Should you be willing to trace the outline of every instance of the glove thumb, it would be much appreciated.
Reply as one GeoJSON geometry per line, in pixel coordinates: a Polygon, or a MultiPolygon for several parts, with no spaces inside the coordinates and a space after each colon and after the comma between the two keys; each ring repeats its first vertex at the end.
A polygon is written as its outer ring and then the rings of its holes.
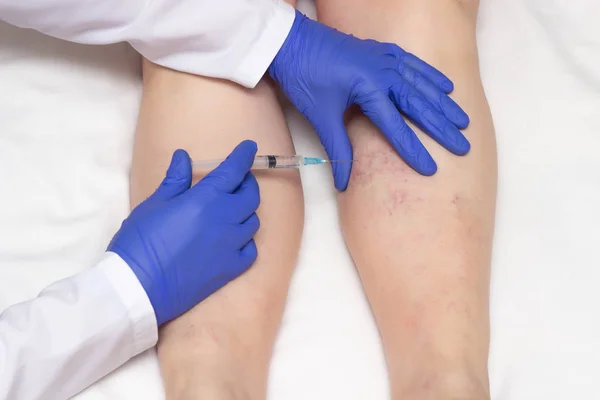
{"type": "Polygon", "coordinates": [[[344,123],[342,114],[338,117],[330,117],[323,121],[318,121],[321,123],[312,123],[330,160],[338,160],[342,162],[332,162],[332,170],[334,178],[334,183],[337,190],[342,191],[346,190],[349,182],[352,166],[353,150],[344,123]]]}
{"type": "Polygon", "coordinates": [[[187,152],[183,150],[176,150],[173,154],[170,165],[162,182],[154,194],[153,197],[163,200],[168,200],[182,194],[190,188],[192,180],[192,168],[190,158],[187,152]]]}
{"type": "Polygon", "coordinates": [[[232,193],[237,189],[244,180],[247,174],[250,170],[253,164],[257,150],[257,144],[250,140],[245,140],[239,144],[221,164],[207,175],[193,187],[192,192],[201,192],[208,187],[211,187],[219,192],[232,193]]]}

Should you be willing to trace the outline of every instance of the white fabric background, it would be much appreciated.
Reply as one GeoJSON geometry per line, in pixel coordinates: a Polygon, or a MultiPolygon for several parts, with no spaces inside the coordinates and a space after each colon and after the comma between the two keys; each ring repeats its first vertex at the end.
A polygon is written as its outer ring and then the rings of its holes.
{"type": "MultiPolygon", "coordinates": [[[[499,196],[492,287],[492,344],[490,366],[493,398],[505,400],[600,399],[600,317],[600,208],[600,24],[600,4],[595,0],[483,0],[478,33],[482,74],[497,130],[500,168],[499,196]]],[[[140,92],[139,59],[127,45],[88,47],[66,43],[0,24],[0,308],[36,295],[45,285],[95,262],[127,211],[127,175],[140,92]]],[[[273,363],[269,391],[270,399],[300,400],[311,399],[387,399],[387,380],[378,334],[340,233],[331,177],[327,168],[305,169],[306,222],[303,245],[273,363]]],[[[162,400],[163,395],[154,351],[148,351],[77,397],[84,400],[133,399],[162,400]]],[[[299,154],[322,153],[308,125],[292,110],[288,116],[299,154]]]]}

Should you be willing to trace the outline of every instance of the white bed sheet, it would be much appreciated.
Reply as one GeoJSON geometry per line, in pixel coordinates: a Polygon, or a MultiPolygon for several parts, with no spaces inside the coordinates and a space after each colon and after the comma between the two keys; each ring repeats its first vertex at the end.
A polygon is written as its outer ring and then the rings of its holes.
{"type": "MultiPolygon", "coordinates": [[[[483,0],[480,17],[479,40],[482,74],[497,129],[500,169],[499,196],[492,285],[492,344],[490,365],[493,399],[526,400],[600,399],[600,319],[597,315],[600,308],[600,155],[600,24],[600,4],[595,0],[483,0]]],[[[66,43],[0,24],[0,308],[34,296],[48,283],[74,273],[96,260],[127,211],[127,178],[136,112],[140,96],[139,59],[127,45],[88,47],[66,43]]],[[[270,399],[387,399],[386,373],[378,335],[339,229],[332,182],[327,169],[314,168],[303,171],[306,205],[306,222],[303,245],[272,367],[269,395],[270,399]]],[[[155,352],[149,350],[76,397],[80,399],[163,399],[155,352]]],[[[309,127],[294,111],[287,114],[299,153],[315,154],[322,152],[309,127]]]]}

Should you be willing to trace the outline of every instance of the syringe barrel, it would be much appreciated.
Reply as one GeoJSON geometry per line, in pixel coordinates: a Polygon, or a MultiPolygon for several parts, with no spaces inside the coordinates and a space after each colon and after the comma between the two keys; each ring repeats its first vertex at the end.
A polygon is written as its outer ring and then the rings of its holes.
{"type": "MultiPolygon", "coordinates": [[[[251,169],[256,170],[264,169],[301,168],[304,164],[304,157],[300,155],[293,155],[289,156],[285,155],[260,155],[255,157],[253,164],[251,169]]],[[[193,168],[197,171],[205,171],[207,172],[217,167],[223,160],[201,160],[192,162],[193,168]]]]}
{"type": "Polygon", "coordinates": [[[266,155],[262,156],[257,156],[253,164],[252,169],[269,169],[292,168],[301,168],[304,164],[304,157],[299,155],[266,155]]]}

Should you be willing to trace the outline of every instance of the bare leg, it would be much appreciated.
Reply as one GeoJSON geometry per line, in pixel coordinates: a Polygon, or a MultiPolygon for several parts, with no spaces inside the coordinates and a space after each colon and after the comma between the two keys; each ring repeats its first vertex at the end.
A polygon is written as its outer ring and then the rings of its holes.
{"type": "Polygon", "coordinates": [[[489,339],[489,276],[496,190],[496,157],[493,125],[479,75],[475,33],[478,1],[438,0],[317,0],[320,21],[357,36],[396,43],[442,70],[454,81],[456,89],[453,96],[469,114],[472,122],[465,134],[473,145],[470,154],[461,158],[451,155],[423,134],[416,130],[438,163],[438,174],[429,178],[418,175],[404,164],[373,125],[363,115],[351,117],[347,127],[356,153],[349,190],[338,197],[345,238],[358,269],[382,335],[394,399],[484,399],[489,397],[487,366],[489,339]]]}
{"type": "MultiPolygon", "coordinates": [[[[264,399],[270,358],[283,310],[293,267],[296,261],[303,223],[303,200],[299,176],[296,171],[256,173],[260,185],[262,202],[258,213],[261,220],[261,227],[256,239],[259,255],[257,262],[248,272],[210,297],[190,311],[161,329],[158,352],[168,399],[226,400],[231,399],[264,399]]],[[[139,203],[157,186],[175,148],[185,148],[194,159],[225,157],[240,140],[253,139],[258,143],[260,154],[295,154],[285,121],[272,89],[267,82],[261,82],[256,89],[251,91],[227,82],[182,74],[144,62],[144,93],[136,136],[131,181],[132,206],[139,203]]]]}

